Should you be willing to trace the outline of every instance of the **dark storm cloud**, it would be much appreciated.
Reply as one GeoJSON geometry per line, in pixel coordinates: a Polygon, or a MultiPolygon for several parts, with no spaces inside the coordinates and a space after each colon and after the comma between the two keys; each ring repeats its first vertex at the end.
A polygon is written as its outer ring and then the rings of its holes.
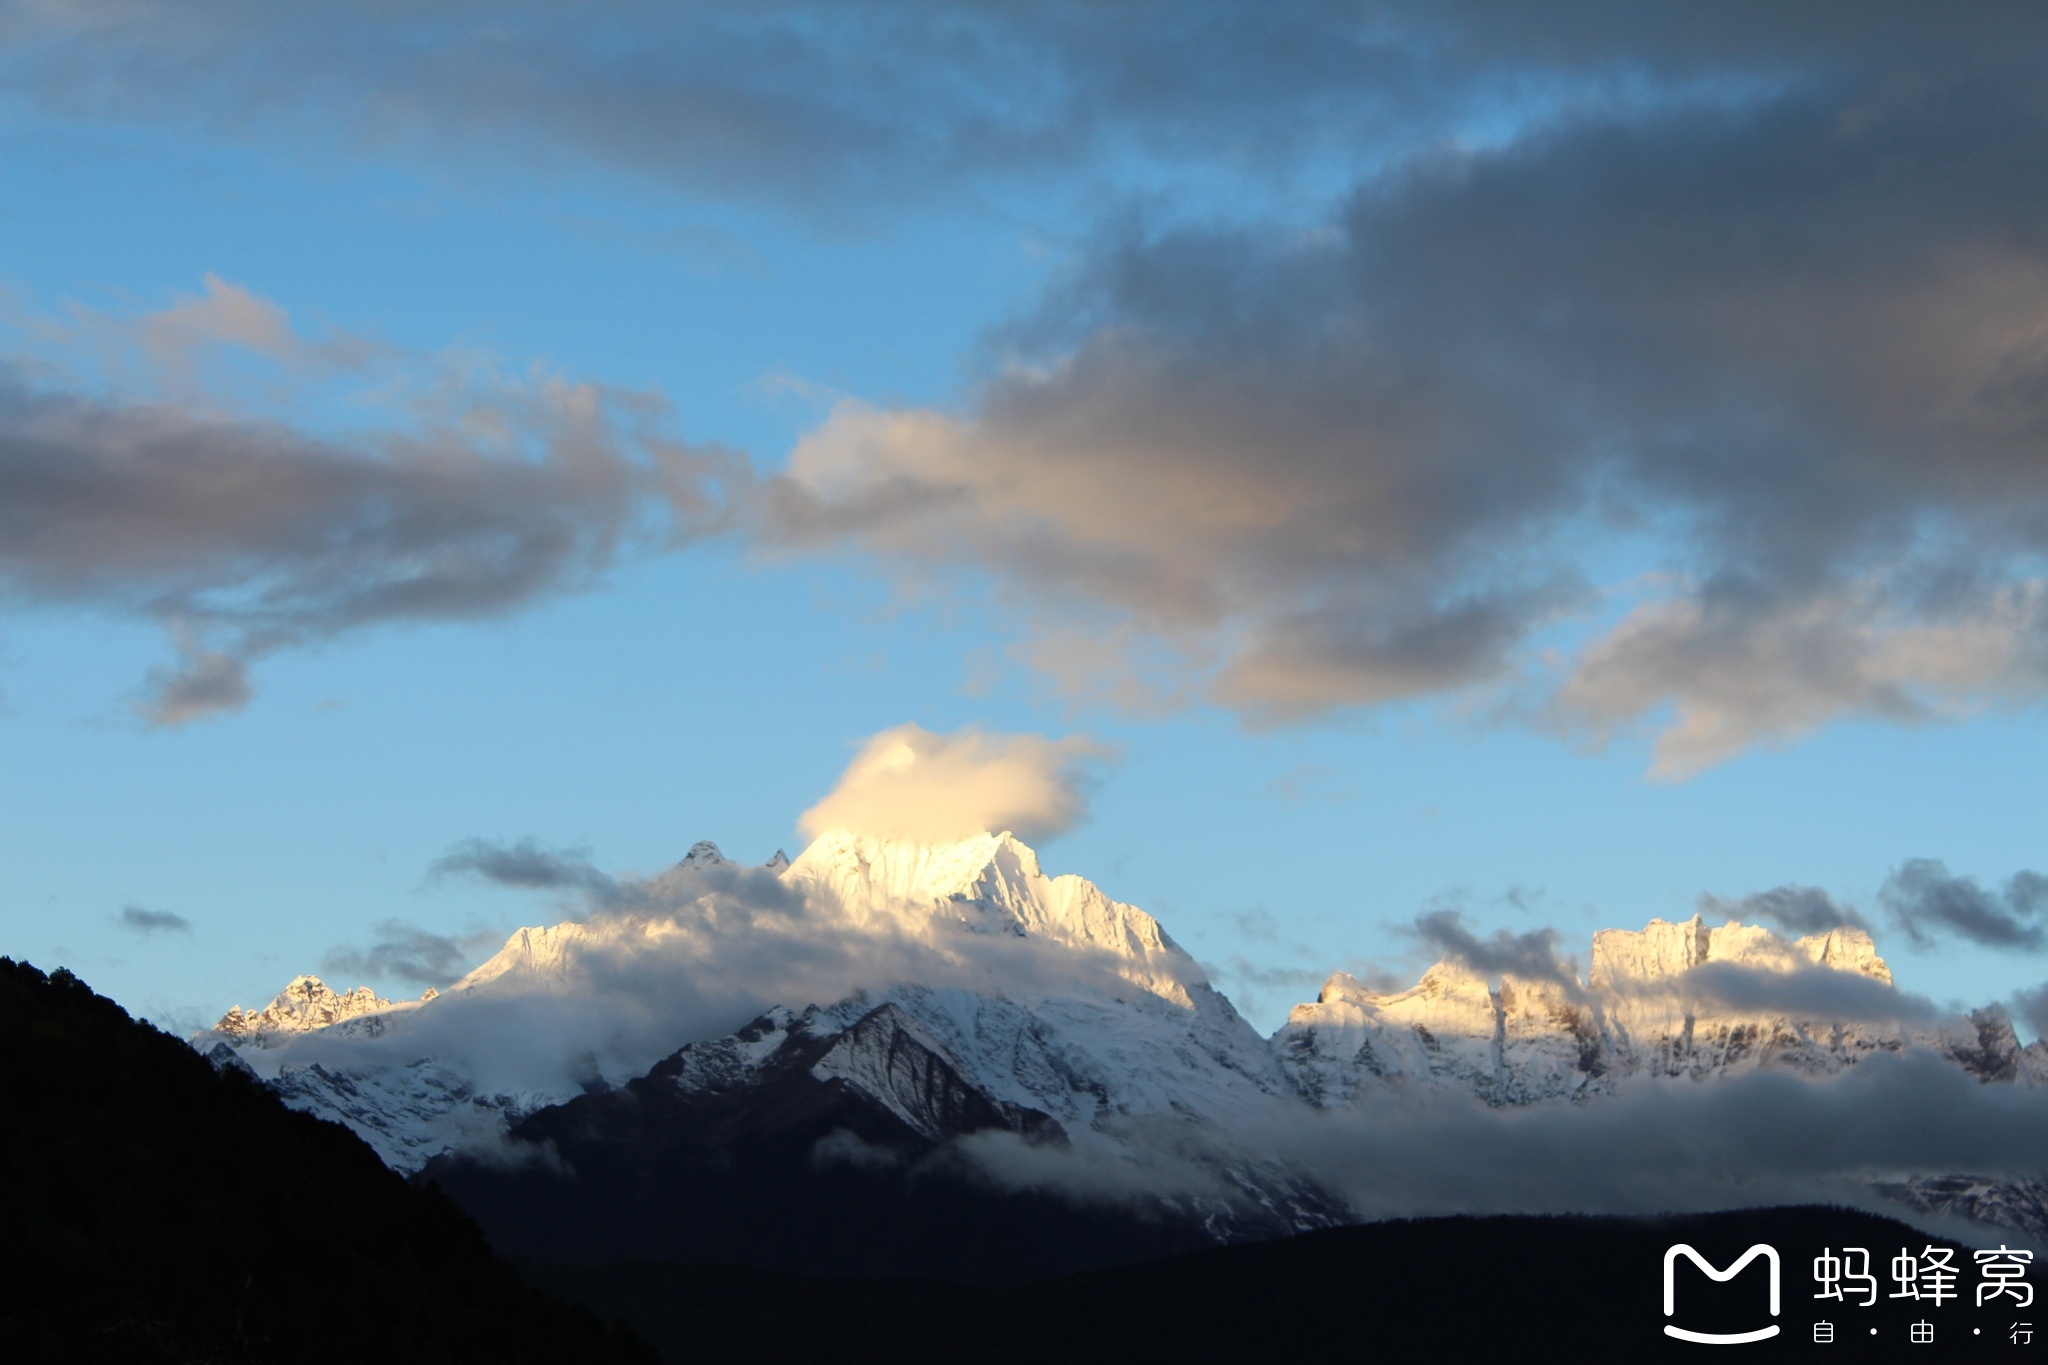
{"type": "Polygon", "coordinates": [[[322,971],[335,979],[360,980],[366,977],[440,989],[462,975],[480,951],[498,942],[502,935],[489,931],[455,937],[445,936],[392,918],[376,925],[376,940],[366,949],[343,946],[329,951],[322,960],[322,971]]]}
{"type": "Polygon", "coordinates": [[[1786,885],[1733,900],[1709,894],[1700,896],[1698,903],[1701,914],[1722,916],[1740,921],[1767,923],[1795,935],[1821,934],[1837,928],[1852,927],[1870,931],[1873,927],[1854,907],[1839,903],[1819,888],[1786,885]]]}
{"type": "Polygon", "coordinates": [[[1927,948],[1953,937],[1977,946],[2038,952],[2048,947],[2048,877],[2027,870],[2014,875],[1999,892],[1984,887],[1973,878],[1952,876],[1938,860],[1914,859],[1891,874],[1878,896],[1893,920],[1916,944],[1927,948]]]}
{"type": "Polygon", "coordinates": [[[147,935],[163,933],[191,934],[192,926],[188,919],[173,912],[149,909],[132,905],[124,907],[115,922],[124,929],[147,935]]]}
{"type": "Polygon", "coordinates": [[[0,359],[0,594],[18,603],[79,605],[159,622],[171,637],[178,661],[151,673],[142,710],[157,725],[240,709],[252,695],[248,664],[268,654],[384,624],[500,617],[547,596],[592,585],[623,551],[686,542],[719,521],[708,483],[739,466],[668,436],[657,400],[540,375],[447,386],[431,361],[412,357],[409,377],[443,385],[381,433],[321,436],[277,420],[201,405],[113,398],[35,383],[0,359]]]}

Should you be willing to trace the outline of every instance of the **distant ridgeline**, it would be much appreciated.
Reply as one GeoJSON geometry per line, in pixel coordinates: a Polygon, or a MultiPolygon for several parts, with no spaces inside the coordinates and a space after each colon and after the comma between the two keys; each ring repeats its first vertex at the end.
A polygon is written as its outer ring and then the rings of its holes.
{"type": "Polygon", "coordinates": [[[652,1351],[585,1312],[532,1289],[491,1252],[473,1224],[437,1192],[407,1184],[346,1128],[290,1109],[240,1068],[217,1069],[179,1040],[137,1021],[64,970],[47,977],[32,966],[0,957],[0,1169],[5,1202],[0,1224],[8,1264],[0,1279],[0,1360],[268,1362],[301,1357],[373,1361],[472,1360],[555,1362],[652,1362],[652,1351]]]}
{"type": "MultiPolygon", "coordinates": [[[[1976,1249],[1859,1211],[1792,1207],[1662,1218],[1502,1217],[1383,1222],[1177,1255],[1199,1222],[1123,1220],[1047,1201],[1003,1201],[901,1156],[961,1127],[1039,1135],[1049,1119],[967,1088],[911,1014],[885,1003],[852,1018],[775,1014],[732,1038],[684,1049],[628,1091],[597,1092],[528,1121],[580,1175],[529,1168],[507,1188],[549,1205],[529,1213],[567,1240],[521,1242],[526,1280],[629,1326],[673,1365],[706,1362],[955,1365],[1409,1359],[1644,1361],[1697,1356],[1666,1327],[1713,1334],[1779,1329],[1742,1358],[1807,1357],[1824,1330],[1831,1361],[1918,1359],[1915,1332],[1930,1333],[1941,1360],[2008,1358],[2022,1325],[2039,1322],[2032,1265],[2021,1266],[2008,1298],[1983,1299],[1976,1249]],[[638,1229],[678,1222],[698,1255],[880,1269],[921,1257],[950,1281],[832,1277],[654,1259],[617,1217],[621,1199],[654,1198],[638,1229]],[[1899,1259],[1958,1267],[1946,1301],[1898,1295],[1899,1259]],[[1012,1242],[1015,1251],[972,1265],[938,1258],[1012,1242]],[[1061,1276],[1058,1267],[1093,1258],[1150,1261],[1061,1276]],[[1026,1283],[961,1284],[961,1274],[1026,1283]]],[[[9,1262],[0,1278],[0,1360],[266,1362],[305,1356],[372,1361],[652,1361],[648,1348],[524,1284],[437,1192],[406,1183],[340,1126],[289,1110],[225,1055],[216,1066],[78,983],[0,958],[0,1154],[9,1262]]],[[[467,1161],[444,1168],[461,1179],[484,1169],[467,1161]]]]}
{"type": "MultiPolygon", "coordinates": [[[[1879,1077],[1904,1059],[2015,1114],[2048,1082],[2048,1042],[2023,1046],[2001,1007],[1947,1017],[1898,993],[1868,934],[1851,926],[1790,941],[1758,926],[1691,922],[1596,934],[1587,979],[1556,962],[1491,975],[1449,956],[1407,990],[1381,992],[1338,972],[1271,1037],[1260,1036],[1153,917],[1074,875],[1048,876],[1033,850],[1006,833],[932,846],[844,832],[822,835],[794,861],[743,867],[708,845],[581,920],[517,930],[498,953],[442,993],[400,1002],[299,977],[265,1009],[233,1011],[194,1044],[222,1066],[247,1067],[294,1106],[347,1124],[396,1170],[437,1179],[505,1253],[553,1260],[711,1260],[801,1271],[1023,1279],[1328,1228],[1361,1217],[1354,1198],[1273,1140],[1432,1098],[1509,1113],[1648,1103],[1715,1094],[1724,1082],[1879,1077]],[[776,977],[720,1014],[678,1008],[722,988],[737,963],[859,962],[859,977],[776,977]]],[[[2048,1234],[2048,1157],[2016,1169],[2008,1142],[2000,1165],[1848,1163],[1834,1189],[2039,1238],[2048,1234]]],[[[1492,1207],[1560,1207],[1543,1191],[1492,1207]]]]}

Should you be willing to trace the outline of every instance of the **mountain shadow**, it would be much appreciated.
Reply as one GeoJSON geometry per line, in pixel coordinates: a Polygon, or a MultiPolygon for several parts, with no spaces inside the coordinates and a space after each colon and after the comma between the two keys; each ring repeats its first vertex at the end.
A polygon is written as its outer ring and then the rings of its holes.
{"type": "Polygon", "coordinates": [[[311,1354],[339,1359],[647,1362],[653,1353],[625,1332],[527,1285],[445,1196],[406,1183],[346,1128],[290,1110],[237,1066],[215,1067],[179,1039],[142,1023],[62,969],[48,976],[28,964],[0,957],[0,1177],[4,1177],[6,1268],[0,1279],[0,1355],[11,1361],[268,1362],[311,1354]]]}

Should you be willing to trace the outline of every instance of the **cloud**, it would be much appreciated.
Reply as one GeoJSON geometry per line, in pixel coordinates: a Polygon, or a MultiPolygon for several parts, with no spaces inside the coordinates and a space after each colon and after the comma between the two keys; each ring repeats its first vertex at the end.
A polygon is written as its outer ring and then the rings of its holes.
{"type": "Polygon", "coordinates": [[[508,845],[474,838],[459,844],[429,867],[429,880],[468,873],[503,887],[562,890],[582,892],[598,904],[613,904],[629,897],[619,882],[590,864],[587,850],[550,851],[529,838],[508,845]]]}
{"type": "MultiPolygon", "coordinates": [[[[931,10],[913,0],[728,6],[415,6],[400,17],[350,0],[277,8],[218,0],[167,11],[127,4],[41,7],[9,16],[0,45],[9,96],[47,119],[167,126],[468,165],[604,166],[731,202],[777,205],[836,225],[953,202],[1023,204],[1072,250],[1039,301],[986,336],[974,388],[949,410],[841,403],[768,482],[729,507],[768,550],[849,557],[941,592],[989,593],[1023,635],[1013,651],[1068,695],[1144,710],[1213,703],[1261,726],[1436,699],[1596,745],[1653,732],[1653,773],[1673,781],[1849,718],[1929,725],[2048,699],[2048,473],[2048,256],[2039,11],[1987,0],[1963,23],[1908,6],[1866,7],[1854,25],[1770,4],[1549,5],[1539,20],[1506,5],[1093,6],[1062,1],[931,10]],[[1096,197],[1100,185],[1171,186],[1137,208],[1096,197]]],[[[486,461],[460,505],[500,514],[451,537],[483,602],[378,609],[375,621],[486,613],[590,581],[653,519],[702,527],[704,461],[669,479],[644,405],[598,390],[599,425],[624,429],[606,462],[486,461]]],[[[196,664],[163,677],[149,706],[168,719],[237,705],[229,662],[346,628],[305,621],[333,581],[379,584],[412,548],[395,526],[335,578],[250,546],[199,587],[130,583],[152,619],[187,622],[196,664]],[[256,600],[279,588],[283,634],[220,612],[220,596],[256,600]]],[[[248,291],[216,279],[135,334],[160,371],[239,347],[306,374],[381,362],[333,337],[309,338],[248,291]]],[[[289,543],[327,546],[363,502],[337,493],[289,543]]],[[[223,421],[220,444],[279,436],[223,421]]]]}
{"type": "Polygon", "coordinates": [[[2048,1091],[1979,1083],[1939,1056],[1876,1054],[1836,1077],[1813,1079],[1771,1068],[1715,1081],[1653,1080],[1592,1102],[1492,1108],[1459,1091],[1409,1093],[1357,1110],[1305,1114],[1277,1109],[1228,1134],[1203,1133],[1190,1124],[1132,1125],[1124,1134],[1139,1150],[1106,1156],[1092,1145],[1033,1148],[1007,1134],[979,1134],[961,1144],[962,1152],[996,1182],[1094,1202],[1142,1202],[1158,1198],[1231,1198],[1218,1177],[1219,1164],[1256,1150],[1268,1171],[1335,1193],[1362,1219],[1489,1213],[1647,1214],[1810,1203],[1848,1204],[1911,1220],[1915,1215],[1879,1196],[1872,1185],[1908,1173],[1968,1171],[1992,1178],[2030,1178],[2038,1172],[2038,1133],[2048,1118],[2048,1091]]]}
{"type": "Polygon", "coordinates": [[[1816,966],[1786,970],[1724,961],[1702,963],[1676,975],[1645,983],[1612,983],[1609,987],[1640,998],[1672,999],[1691,1009],[1741,1015],[1776,1015],[1801,1020],[1928,1024],[1943,1018],[1945,1013],[1924,998],[1897,990],[1891,984],[1851,972],[1816,966]]]}
{"type": "Polygon", "coordinates": [[[149,673],[140,712],[153,724],[170,727],[218,713],[240,711],[254,695],[245,663],[231,654],[197,648],[181,640],[179,664],[173,668],[154,668],[149,673]]]}
{"type": "Polygon", "coordinates": [[[2023,989],[2014,996],[2014,1009],[2032,1030],[2037,1040],[2048,1039],[2048,984],[2036,987],[2023,989]]]}
{"type": "Polygon", "coordinates": [[[833,829],[937,844],[978,834],[1011,831],[1026,839],[1050,837],[1071,827],[1086,815],[1084,783],[1091,766],[1107,759],[1110,751],[1083,736],[1053,740],[1030,734],[997,734],[969,728],[943,736],[909,723],[881,732],[866,741],[831,793],[803,813],[798,824],[811,837],[833,829]]]}
{"type": "Polygon", "coordinates": [[[1871,931],[1873,927],[1854,907],[1839,903],[1819,888],[1786,885],[1733,900],[1705,893],[1697,901],[1701,913],[1740,921],[1769,923],[1786,932],[1803,936],[1823,933],[1846,926],[1871,931]]]}
{"type": "Polygon", "coordinates": [[[1323,765],[1307,762],[1295,766],[1266,784],[1262,792],[1273,797],[1286,807],[1294,807],[1306,801],[1341,803],[1355,799],[1358,793],[1356,785],[1343,780],[1341,774],[1323,765]]]}
{"type": "Polygon", "coordinates": [[[994,190],[1121,161],[1172,167],[1212,161],[1219,146],[1262,175],[1337,156],[1428,119],[1411,137],[1441,134],[1443,91],[1469,82],[1417,62],[1424,45],[1455,41],[1456,30],[1394,7],[1373,19],[1330,3],[1253,10],[1213,3],[1102,8],[1072,1],[934,7],[920,0],[764,0],[673,6],[645,0],[601,0],[570,13],[530,0],[494,5],[488,14],[431,0],[397,14],[359,0],[319,0],[284,11],[239,0],[201,0],[175,13],[117,2],[16,10],[0,31],[0,70],[12,99],[57,120],[196,129],[212,136],[354,155],[398,156],[458,175],[485,166],[574,173],[594,166],[727,201],[775,206],[823,221],[867,220],[936,200],[972,203],[994,190]]]}
{"type": "Polygon", "coordinates": [[[456,937],[442,935],[392,918],[376,925],[376,940],[367,950],[345,946],[332,949],[322,958],[322,971],[332,977],[355,981],[365,978],[404,982],[421,987],[443,988],[465,972],[479,952],[501,941],[498,933],[487,930],[456,937]]]}
{"type": "MultiPolygon", "coordinates": [[[[1675,710],[1655,745],[1654,775],[1683,779],[1760,742],[1781,743],[1805,736],[1838,716],[1852,714],[1904,723],[1960,718],[1997,701],[2032,701],[2048,691],[2048,584],[2038,580],[1976,585],[1936,608],[1931,619],[1916,619],[1915,603],[1899,601],[1901,583],[1870,577],[1789,594],[1716,584],[1689,598],[1644,604],[1584,653],[1557,698],[1557,714],[1597,724],[1649,713],[1668,701],[1675,710]]],[[[1995,566],[1975,566],[1980,578],[1995,566]]]]}
{"type": "MultiPolygon", "coordinates": [[[[1557,22],[1555,61],[1576,71],[1639,56],[1651,93],[1631,100],[1596,82],[1485,137],[1392,157],[1320,221],[1126,217],[1105,227],[1034,309],[994,333],[978,387],[959,411],[842,405],[800,443],[763,504],[762,533],[794,551],[859,554],[921,581],[966,592],[990,574],[1024,630],[1051,642],[1084,628],[1113,646],[1071,690],[1212,701],[1262,725],[1439,696],[1598,744],[1645,728],[1658,733],[1654,773],[1681,780],[1758,745],[1788,744],[1847,716],[1921,725],[2048,699],[2048,473],[2038,457],[2048,420],[2048,245],[2035,230],[2048,196],[2028,170],[2048,147],[2036,57],[1939,34],[1898,13],[1831,49],[1806,20],[1746,10],[1736,39],[1707,41],[1700,9],[1655,24],[1587,6],[1557,22]],[[1725,79],[1688,85],[1678,32],[1689,33],[1725,79]]],[[[1452,49],[1542,70],[1534,32],[1496,7],[1465,10],[1452,49]]]]}
{"type": "Polygon", "coordinates": [[[115,921],[120,927],[141,934],[175,933],[189,935],[192,930],[191,921],[171,911],[155,910],[131,905],[123,908],[115,921]]]}
{"type": "Polygon", "coordinates": [[[1816,1080],[1769,1069],[1705,1085],[1684,1081],[1654,1082],[1593,1104],[1537,1106],[1520,1112],[1490,1111],[1472,1101],[1387,1107],[1388,1113],[1348,1115],[1298,1130],[1291,1145],[1295,1157],[1345,1193],[1364,1217],[1473,1211],[1639,1213],[1806,1202],[1846,1202],[1871,1207],[1870,1181],[1902,1172],[1968,1172],[2025,1177],[2038,1169],[2024,1133],[2048,1117],[2048,1095],[2011,1086],[1982,1085],[1939,1057],[1922,1054],[1873,1056],[1838,1077],[1816,1080]]]}
{"type": "MultiPolygon", "coordinates": [[[[1782,965],[1759,966],[1727,961],[1705,962],[1678,973],[1647,979],[1623,978],[1607,982],[1601,989],[1636,1001],[1666,1001],[1689,1010],[1739,1015],[1778,1015],[1792,1018],[1928,1024],[1944,1016],[1931,1002],[1856,973],[1808,965],[1794,955],[1782,965]]],[[[1554,983],[1575,1000],[1589,998],[1574,960],[1558,955],[1559,933],[1548,926],[1518,934],[1503,928],[1483,938],[1472,932],[1461,913],[1442,908],[1418,916],[1410,933],[1429,951],[1489,980],[1502,977],[1554,983]]],[[[1827,917],[1811,898],[1821,893],[1799,888],[1783,888],[1743,902],[1742,907],[1774,906],[1795,917],[1810,916],[1821,931],[1842,927],[1844,921],[1827,917]]],[[[1789,930],[1804,926],[1779,920],[1789,930]]]]}
{"type": "Polygon", "coordinates": [[[190,130],[317,154],[398,157],[456,175],[487,167],[577,173],[595,165],[701,196],[777,207],[829,222],[873,220],[941,199],[974,204],[1021,191],[1092,184],[1118,173],[1231,202],[1248,190],[1320,191],[1329,176],[1402,159],[1418,148],[1498,140],[1503,121],[1575,106],[1624,111],[1682,101],[1722,103],[1820,74],[1963,62],[2027,51],[2039,16],[2010,2],[1968,5],[1969,21],[1948,23],[1904,5],[1865,10],[1855,25],[1759,5],[1671,4],[1646,15],[1608,0],[1548,6],[1540,23],[1502,4],[1311,3],[1250,7],[1211,0],[1102,6],[1079,0],[935,7],[924,0],[750,0],[674,6],[647,0],[598,0],[574,10],[523,0],[477,10],[446,0],[427,0],[397,13],[363,0],[315,0],[283,10],[242,0],[198,0],[172,11],[124,0],[15,8],[0,31],[0,72],[12,101],[48,120],[190,130]]]}
{"type": "MultiPolygon", "coordinates": [[[[263,1061],[266,1066],[331,1063],[365,1071],[405,1067],[424,1055],[447,1059],[484,1091],[570,1093],[597,1076],[622,1084],[687,1042],[726,1035],[774,1006],[829,1005],[909,983],[924,990],[1094,998],[1132,993],[1126,958],[1039,935],[985,934],[955,919],[856,921],[829,890],[761,868],[727,863],[675,867],[655,877],[614,876],[594,867],[579,852],[554,853],[527,840],[505,845],[470,840],[439,861],[430,876],[474,875],[512,889],[567,893],[578,903],[567,924],[515,932],[504,944],[512,969],[473,989],[448,989],[426,1008],[392,1020],[381,1036],[304,1035],[263,1061]]],[[[386,920],[371,948],[337,948],[324,968],[443,987],[494,936],[449,937],[386,920]]],[[[1183,988],[1198,983],[1200,972],[1173,956],[1153,964],[1162,978],[1184,970],[1183,988]]]]}
{"type": "Polygon", "coordinates": [[[1936,946],[1943,938],[1954,937],[1979,946],[2038,952],[2048,947],[2048,877],[2025,870],[2012,877],[2001,892],[1990,891],[1971,878],[1954,876],[1937,860],[1913,859],[1894,872],[1880,890],[1879,899],[1900,929],[1922,948],[1936,946]]]}
{"type": "MultiPolygon", "coordinates": [[[[769,868],[744,866],[717,858],[703,862],[683,861],[655,877],[617,877],[596,868],[584,849],[551,851],[529,838],[507,843],[471,838],[460,843],[429,867],[428,880],[467,874],[508,889],[569,891],[582,901],[585,915],[634,922],[669,915],[707,896],[735,896],[752,908],[794,914],[802,910],[802,897],[769,868]]],[[[701,846],[716,854],[715,845],[701,846]]]]}
{"type": "Polygon", "coordinates": [[[739,461],[680,442],[658,397],[568,380],[541,369],[510,376],[476,360],[380,353],[377,398],[355,392],[356,408],[386,414],[389,425],[328,430],[291,422],[227,393],[206,391],[205,364],[187,356],[167,379],[161,368],[188,341],[253,348],[284,363],[285,402],[309,404],[327,390],[301,388],[297,373],[358,378],[348,366],[307,358],[327,344],[300,340],[279,308],[211,277],[208,295],[141,317],[74,328],[83,359],[69,367],[0,358],[0,594],[21,604],[78,606],[159,623],[171,638],[177,662],[151,672],[139,709],[153,724],[174,725],[243,708],[251,698],[250,664],[271,654],[394,623],[488,619],[596,582],[621,555],[683,545],[715,530],[724,516],[711,485],[747,479],[739,461]]]}
{"type": "Polygon", "coordinates": [[[1427,949],[1461,964],[1478,975],[1489,978],[1512,976],[1529,981],[1548,981],[1560,986],[1575,998],[1584,993],[1575,962],[1557,956],[1558,932],[1548,927],[1517,934],[1502,928],[1483,940],[1466,927],[1464,916],[1455,910],[1443,909],[1418,915],[1411,932],[1427,949]]]}

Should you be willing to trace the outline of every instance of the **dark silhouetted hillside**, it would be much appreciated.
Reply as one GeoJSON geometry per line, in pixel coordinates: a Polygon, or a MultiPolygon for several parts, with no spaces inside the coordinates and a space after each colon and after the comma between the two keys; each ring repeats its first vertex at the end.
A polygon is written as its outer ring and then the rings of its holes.
{"type": "Polygon", "coordinates": [[[2007,1327],[2020,1318],[2040,1327],[2039,1309],[1975,1308],[1969,1297],[1937,1307],[1882,1297],[1874,1307],[1815,1300],[1811,1265],[1823,1247],[1862,1246],[1882,1264],[1898,1249],[1942,1241],[1890,1219],[1839,1208],[1795,1207],[1639,1219],[1577,1216],[1461,1217],[1361,1225],[1031,1283],[991,1286],[921,1280],[833,1278],[729,1267],[662,1264],[530,1266],[536,1281],[623,1318],[660,1347],[670,1363],[745,1359],[755,1365],[880,1362],[890,1365],[1123,1365],[1138,1362],[1298,1365],[1310,1361],[1625,1363],[1713,1358],[1851,1361],[2017,1359],[2007,1327]],[[1755,1242],[1772,1244],[1782,1256],[1782,1312],[1769,1316],[1763,1262],[1723,1287],[1681,1262],[1679,1324],[1698,1331],[1737,1332],[1777,1324],[1780,1335],[1730,1353],[1663,1335],[1662,1259],[1674,1242],[1685,1242],[1724,1268],[1755,1242]],[[1938,1330],[1933,1352],[1909,1341],[1910,1323],[1925,1318],[1938,1330]],[[1816,1344],[1814,1323],[1832,1323],[1832,1342],[1816,1344]]]}
{"type": "Polygon", "coordinates": [[[647,1361],[653,1354],[624,1333],[531,1288],[490,1251],[472,1223],[436,1191],[409,1186],[346,1129],[288,1109],[239,1071],[218,1071],[181,1041],[135,1020],[64,970],[47,977],[33,967],[0,957],[0,1174],[7,1267],[0,1277],[0,1359],[267,1362],[302,1356],[364,1360],[647,1361]]]}

